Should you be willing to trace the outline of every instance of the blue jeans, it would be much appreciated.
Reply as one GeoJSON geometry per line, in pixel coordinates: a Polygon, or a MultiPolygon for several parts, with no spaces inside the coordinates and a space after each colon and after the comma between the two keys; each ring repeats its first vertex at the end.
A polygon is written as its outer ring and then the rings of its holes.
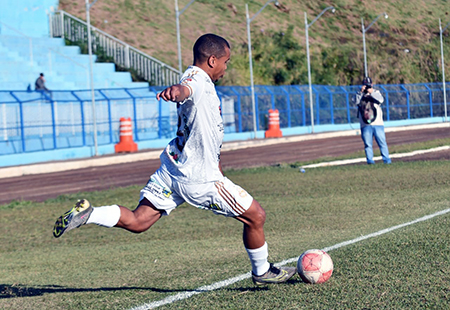
{"type": "Polygon", "coordinates": [[[373,137],[374,137],[379,147],[382,158],[384,163],[389,164],[391,163],[391,159],[389,157],[389,153],[385,135],[384,126],[375,126],[369,125],[361,128],[361,136],[364,143],[365,149],[366,159],[368,164],[375,164],[375,161],[373,159],[373,137]]]}

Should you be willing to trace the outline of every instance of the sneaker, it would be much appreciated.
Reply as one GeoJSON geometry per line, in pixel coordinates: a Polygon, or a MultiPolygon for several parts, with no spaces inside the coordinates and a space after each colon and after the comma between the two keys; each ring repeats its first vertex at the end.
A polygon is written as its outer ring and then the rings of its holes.
{"type": "Polygon", "coordinates": [[[281,283],[285,282],[291,278],[297,271],[297,267],[276,267],[272,264],[270,264],[270,267],[268,271],[264,274],[260,276],[255,276],[257,275],[252,274],[252,279],[255,285],[263,285],[275,283],[281,283]]]}
{"type": "Polygon", "coordinates": [[[93,210],[93,208],[88,200],[82,199],[77,202],[72,209],[67,212],[58,218],[54,226],[53,230],[53,234],[55,238],[59,238],[65,232],[75,228],[79,227],[84,224],[85,224],[93,210]]]}

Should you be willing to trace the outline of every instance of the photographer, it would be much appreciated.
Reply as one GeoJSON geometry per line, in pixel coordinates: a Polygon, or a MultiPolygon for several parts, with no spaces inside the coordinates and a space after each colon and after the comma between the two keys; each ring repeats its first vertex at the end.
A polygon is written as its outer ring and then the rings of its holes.
{"type": "Polygon", "coordinates": [[[379,147],[381,154],[384,163],[388,164],[392,163],[389,157],[389,153],[385,135],[383,117],[383,113],[380,105],[384,102],[384,98],[379,90],[373,88],[373,83],[371,77],[367,77],[363,79],[363,84],[361,91],[357,92],[353,100],[357,104],[358,110],[358,117],[360,122],[361,136],[364,143],[367,164],[375,164],[373,157],[373,140],[374,136],[379,147]]]}

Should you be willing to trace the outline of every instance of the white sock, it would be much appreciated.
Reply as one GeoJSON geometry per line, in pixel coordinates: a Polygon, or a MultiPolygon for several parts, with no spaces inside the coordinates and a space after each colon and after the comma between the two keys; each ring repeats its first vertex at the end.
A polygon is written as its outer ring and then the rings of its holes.
{"type": "Polygon", "coordinates": [[[94,207],[93,211],[90,216],[86,223],[87,224],[95,224],[106,227],[110,228],[115,226],[118,222],[120,218],[121,213],[120,209],[118,205],[110,205],[112,206],[94,207]]]}
{"type": "Polygon", "coordinates": [[[260,276],[267,272],[269,269],[270,265],[267,260],[268,256],[268,246],[266,242],[262,247],[255,249],[246,249],[251,262],[252,267],[252,271],[254,275],[260,276]]]}

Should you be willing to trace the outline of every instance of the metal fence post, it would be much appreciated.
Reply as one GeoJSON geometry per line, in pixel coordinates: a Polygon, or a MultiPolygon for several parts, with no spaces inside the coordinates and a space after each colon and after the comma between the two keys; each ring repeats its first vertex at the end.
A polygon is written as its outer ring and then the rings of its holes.
{"type": "Polygon", "coordinates": [[[137,101],[135,97],[133,97],[133,115],[134,129],[135,137],[136,141],[140,141],[140,139],[138,133],[138,124],[137,107],[137,101]]]}
{"type": "Polygon", "coordinates": [[[305,100],[305,96],[303,92],[301,92],[302,104],[302,114],[303,122],[303,126],[306,126],[306,117],[305,100]]]}
{"type": "Polygon", "coordinates": [[[112,114],[111,109],[112,111],[111,105],[111,101],[108,97],[103,94],[102,94],[106,99],[107,101],[108,113],[109,127],[108,125],[110,139],[110,143],[114,143],[114,138],[112,125],[113,121],[112,118],[112,114]]]}
{"type": "Polygon", "coordinates": [[[65,37],[64,20],[64,11],[60,11],[60,20],[61,34],[61,38],[64,39],[65,37]]]}
{"type": "Polygon", "coordinates": [[[112,124],[111,107],[111,101],[109,97],[101,90],[99,89],[98,91],[105,99],[107,103],[107,107],[108,123],[108,128],[110,140],[110,144],[114,142],[113,135],[112,124]]]}
{"type": "Polygon", "coordinates": [[[430,113],[430,117],[433,117],[433,113],[432,96],[432,92],[430,88],[429,88],[427,84],[425,84],[423,85],[427,88],[428,92],[429,102],[430,113]]]}
{"type": "Polygon", "coordinates": [[[85,123],[84,106],[84,101],[80,101],[81,121],[82,132],[82,136],[83,146],[86,146],[86,132],[85,123]]]}
{"type": "Polygon", "coordinates": [[[401,85],[401,87],[405,92],[406,98],[407,114],[407,119],[410,119],[410,108],[409,91],[403,86],[405,85],[401,85]]]}
{"type": "MultiPolygon", "coordinates": [[[[283,91],[286,95],[286,106],[287,120],[288,128],[291,128],[291,111],[290,96],[289,92],[286,90],[284,86],[280,86],[283,91]]],[[[287,86],[285,87],[289,87],[291,86],[287,86]]]]}
{"type": "MultiPolygon", "coordinates": [[[[317,125],[320,125],[320,93],[321,92],[317,91],[316,92],[315,104],[317,125]]],[[[312,88],[314,92],[314,87],[312,85],[312,88]]]]}
{"type": "Polygon", "coordinates": [[[301,102],[302,120],[302,126],[306,126],[306,116],[305,103],[305,99],[303,91],[297,86],[294,86],[295,89],[300,92],[301,96],[301,102]]]}
{"type": "Polygon", "coordinates": [[[2,120],[3,122],[3,136],[5,141],[8,141],[7,125],[6,108],[6,104],[4,103],[2,104],[3,116],[2,120]]]}
{"type": "Polygon", "coordinates": [[[24,127],[23,114],[23,110],[22,101],[16,96],[15,96],[13,91],[10,91],[9,94],[16,100],[19,105],[19,112],[20,130],[21,134],[19,135],[21,136],[22,152],[25,152],[26,150],[25,140],[24,127]]]}
{"type": "Polygon", "coordinates": [[[51,115],[52,119],[52,129],[53,147],[55,149],[57,149],[56,134],[56,123],[55,110],[54,101],[52,100],[50,100],[51,115]]]}
{"type": "Polygon", "coordinates": [[[336,123],[334,121],[334,112],[333,97],[333,93],[327,88],[329,87],[325,87],[325,89],[329,92],[329,96],[330,112],[330,120],[331,124],[332,124],[336,123]]]}
{"type": "Polygon", "coordinates": [[[271,105],[272,109],[276,109],[275,102],[275,96],[273,92],[266,86],[264,88],[268,91],[271,96],[271,105]]]}
{"type": "Polygon", "coordinates": [[[238,124],[238,132],[242,132],[242,114],[241,97],[239,93],[235,90],[235,87],[231,86],[230,87],[231,91],[237,96],[237,106],[238,124]]]}
{"type": "Polygon", "coordinates": [[[255,91],[255,97],[254,95],[255,101],[255,110],[256,116],[255,114],[256,120],[256,126],[255,137],[254,137],[256,140],[256,132],[259,128],[260,127],[259,124],[259,109],[258,100],[258,96],[255,91]]]}
{"type": "Polygon", "coordinates": [[[350,110],[350,106],[349,93],[345,87],[341,86],[340,85],[340,89],[342,89],[345,95],[346,103],[347,117],[347,121],[350,125],[351,121],[350,110]]]}
{"type": "Polygon", "coordinates": [[[125,45],[125,68],[130,68],[130,58],[129,45],[125,45]]]}
{"type": "Polygon", "coordinates": [[[21,101],[19,101],[19,105],[20,121],[21,136],[22,150],[24,152],[26,152],[26,147],[25,138],[24,127],[23,110],[23,102],[21,101]]]}

